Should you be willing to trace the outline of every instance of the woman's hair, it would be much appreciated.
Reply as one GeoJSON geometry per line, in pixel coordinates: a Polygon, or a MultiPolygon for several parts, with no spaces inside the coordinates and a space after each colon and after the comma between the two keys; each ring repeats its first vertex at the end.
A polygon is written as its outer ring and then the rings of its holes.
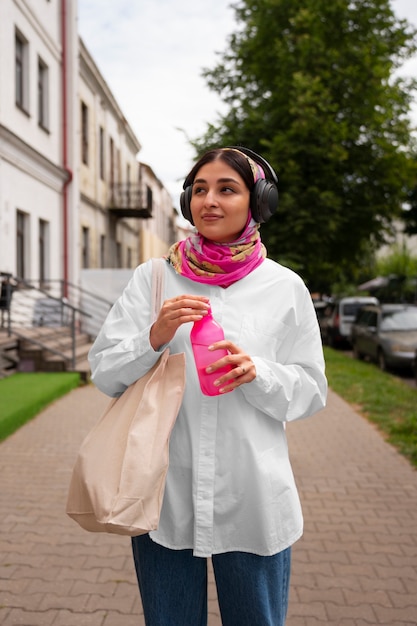
{"type": "Polygon", "coordinates": [[[220,160],[224,162],[237,172],[241,177],[250,191],[252,190],[255,184],[253,173],[246,156],[236,150],[229,149],[217,148],[208,151],[197,161],[189,173],[184,184],[184,187],[192,184],[199,169],[208,163],[218,160],[220,160]]]}

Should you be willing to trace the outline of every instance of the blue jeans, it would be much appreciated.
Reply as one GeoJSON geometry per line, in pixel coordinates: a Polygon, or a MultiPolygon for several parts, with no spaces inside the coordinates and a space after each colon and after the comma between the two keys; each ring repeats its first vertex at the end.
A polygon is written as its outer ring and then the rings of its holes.
{"type": "MultiPolygon", "coordinates": [[[[146,626],[207,626],[207,558],[194,557],[191,550],[172,550],[159,545],[152,541],[147,534],[132,538],[133,554],[145,618],[146,626]]],[[[216,583],[218,599],[223,626],[284,626],[287,613],[291,562],[291,547],[273,556],[262,556],[241,552],[230,552],[211,556],[216,583]]]]}

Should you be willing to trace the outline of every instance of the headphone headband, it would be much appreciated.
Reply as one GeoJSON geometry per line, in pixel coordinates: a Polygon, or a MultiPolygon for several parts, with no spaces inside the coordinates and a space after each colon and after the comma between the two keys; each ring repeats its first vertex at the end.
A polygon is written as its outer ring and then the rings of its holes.
{"type": "Polygon", "coordinates": [[[249,149],[245,147],[239,146],[227,146],[226,149],[232,149],[238,151],[246,157],[248,157],[256,163],[261,166],[264,171],[266,178],[272,180],[276,184],[278,184],[278,178],[275,172],[269,163],[260,155],[249,149]]]}

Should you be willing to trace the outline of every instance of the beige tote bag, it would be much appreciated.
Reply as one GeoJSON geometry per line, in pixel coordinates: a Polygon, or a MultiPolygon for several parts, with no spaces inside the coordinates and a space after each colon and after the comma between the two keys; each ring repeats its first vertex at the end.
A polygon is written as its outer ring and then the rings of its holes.
{"type": "MultiPolygon", "coordinates": [[[[67,500],[66,513],[84,529],[93,532],[105,532],[133,536],[146,533],[158,527],[169,460],[169,439],[181,404],[185,383],[185,353],[171,355],[167,347],[158,361],[148,373],[129,387],[120,397],[112,399],[104,413],[81,445],[73,470],[67,500]]],[[[161,306],[164,269],[162,259],[153,263],[152,282],[152,320],[161,306]]]]}

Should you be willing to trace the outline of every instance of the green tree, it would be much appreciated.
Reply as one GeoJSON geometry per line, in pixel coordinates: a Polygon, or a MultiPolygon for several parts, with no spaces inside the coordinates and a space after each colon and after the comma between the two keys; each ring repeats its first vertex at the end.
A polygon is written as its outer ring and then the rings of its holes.
{"type": "Polygon", "coordinates": [[[407,278],[417,278],[417,256],[413,255],[411,251],[407,247],[404,242],[400,243],[396,243],[392,245],[388,254],[377,259],[375,269],[376,267],[376,274],[382,276],[391,276],[389,275],[403,276],[407,278]]]}
{"type": "Polygon", "coordinates": [[[389,254],[376,260],[375,274],[389,279],[388,284],[380,289],[375,295],[382,301],[405,301],[413,303],[417,303],[417,256],[413,255],[404,242],[392,244],[389,254]]]}
{"type": "Polygon", "coordinates": [[[399,215],[416,171],[413,155],[415,148],[411,137],[409,111],[415,85],[412,80],[393,76],[396,69],[416,50],[416,33],[406,21],[396,18],[387,0],[242,0],[234,6],[237,23],[236,32],[231,35],[228,48],[214,68],[203,70],[207,83],[227,105],[227,112],[209,125],[205,134],[192,142],[197,154],[209,147],[232,144],[244,145],[264,155],[276,169],[280,180],[280,206],[276,216],[261,230],[270,256],[292,267],[301,273],[312,290],[325,290],[342,276],[349,280],[354,279],[370,250],[384,240],[384,235],[392,220],[399,215]]]}

